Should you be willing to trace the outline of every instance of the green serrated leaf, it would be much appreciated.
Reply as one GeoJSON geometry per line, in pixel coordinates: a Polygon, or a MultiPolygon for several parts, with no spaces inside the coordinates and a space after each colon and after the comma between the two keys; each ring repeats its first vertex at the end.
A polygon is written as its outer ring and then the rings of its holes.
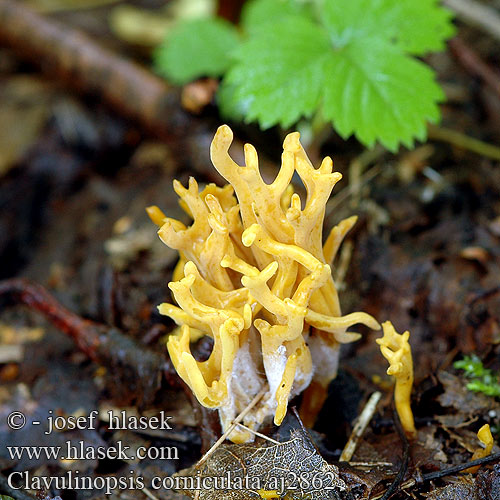
{"type": "Polygon", "coordinates": [[[326,78],[329,83],[324,86],[324,96],[322,112],[325,118],[332,121],[336,130],[345,138],[353,134],[365,145],[371,146],[378,140],[390,150],[395,151],[400,142],[411,148],[415,137],[423,141],[426,135],[426,121],[434,122],[438,120],[440,113],[437,104],[444,97],[440,87],[436,84],[433,71],[421,62],[403,54],[401,50],[382,40],[362,39],[351,43],[336,51],[332,51],[326,65],[326,78]]]}
{"type": "Polygon", "coordinates": [[[324,77],[324,64],[329,54],[330,47],[326,32],[320,29],[311,21],[301,18],[294,18],[275,23],[272,30],[265,30],[243,43],[233,54],[236,62],[227,75],[226,83],[235,86],[235,98],[246,102],[248,106],[246,121],[258,120],[262,128],[267,128],[278,123],[287,128],[303,116],[310,117],[319,105],[324,77]]]}
{"type": "Polygon", "coordinates": [[[341,47],[352,41],[358,41],[362,39],[373,39],[384,40],[401,48],[406,52],[416,55],[422,55],[428,52],[444,49],[445,40],[453,35],[455,30],[451,21],[452,13],[439,5],[439,0],[339,0],[335,1],[327,0],[322,0],[322,8],[320,20],[328,30],[333,44],[337,47],[341,47]]]}
{"type": "Polygon", "coordinates": [[[183,84],[203,76],[219,77],[227,70],[231,62],[230,52],[239,44],[239,36],[235,27],[225,20],[218,18],[204,18],[184,22],[174,29],[167,38],[156,50],[154,54],[154,62],[157,72],[177,84],[183,84]]]}
{"type": "Polygon", "coordinates": [[[236,87],[224,81],[219,85],[216,96],[217,105],[221,116],[225,119],[243,121],[245,116],[248,112],[248,102],[237,99],[235,95],[236,87]]]}
{"type": "Polygon", "coordinates": [[[451,21],[453,17],[452,12],[442,7],[438,0],[420,0],[417,2],[411,0],[407,0],[399,3],[400,13],[398,20],[398,30],[396,35],[396,39],[399,46],[409,53],[416,55],[423,55],[429,52],[443,50],[446,46],[445,42],[455,34],[455,28],[451,21]]]}
{"type": "Polygon", "coordinates": [[[6,495],[1,495],[0,493],[0,500],[15,500],[11,497],[6,495]]]}
{"type": "Polygon", "coordinates": [[[345,138],[354,133],[361,142],[369,146],[378,140],[391,150],[396,150],[399,142],[411,147],[414,138],[425,139],[427,121],[437,121],[440,115],[437,103],[444,97],[440,87],[435,83],[433,71],[422,63],[404,54],[401,49],[381,39],[363,39],[352,41],[340,48],[332,47],[328,34],[311,21],[297,18],[275,23],[272,31],[263,31],[242,44],[234,54],[236,62],[227,76],[227,82],[236,88],[232,97],[246,102],[248,107],[247,121],[257,120],[263,128],[278,124],[288,127],[304,116],[309,117],[321,106],[322,115],[332,122],[337,131],[345,138]]]}
{"type": "Polygon", "coordinates": [[[438,103],[444,98],[432,70],[412,56],[443,48],[444,40],[454,32],[449,12],[441,7],[437,0],[272,0],[249,0],[242,12],[242,24],[246,37],[241,43],[234,27],[221,19],[203,19],[183,24],[169,38],[156,53],[156,67],[175,83],[184,83],[200,76],[219,76],[226,72],[218,94],[221,115],[232,117],[244,116],[245,122],[258,121],[263,129],[278,124],[287,127],[316,113],[331,121],[335,129],[345,138],[353,134],[364,144],[370,146],[379,141],[393,151],[402,143],[411,147],[415,139],[425,139],[427,122],[436,122],[440,117],[438,103]]]}
{"type": "Polygon", "coordinates": [[[241,26],[246,33],[251,35],[258,31],[269,28],[268,24],[274,24],[278,20],[282,21],[288,17],[312,18],[312,8],[311,3],[298,0],[252,0],[244,4],[241,15],[241,26]]]}

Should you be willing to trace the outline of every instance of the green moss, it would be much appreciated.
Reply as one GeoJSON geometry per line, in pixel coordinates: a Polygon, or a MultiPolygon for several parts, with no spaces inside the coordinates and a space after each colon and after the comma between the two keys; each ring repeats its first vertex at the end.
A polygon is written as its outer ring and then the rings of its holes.
{"type": "Polygon", "coordinates": [[[467,389],[468,389],[474,392],[479,392],[491,397],[500,397],[500,385],[498,379],[498,375],[493,373],[490,369],[485,368],[481,360],[475,355],[466,356],[461,360],[455,362],[453,366],[458,369],[464,370],[464,375],[471,380],[467,385],[467,389]]]}

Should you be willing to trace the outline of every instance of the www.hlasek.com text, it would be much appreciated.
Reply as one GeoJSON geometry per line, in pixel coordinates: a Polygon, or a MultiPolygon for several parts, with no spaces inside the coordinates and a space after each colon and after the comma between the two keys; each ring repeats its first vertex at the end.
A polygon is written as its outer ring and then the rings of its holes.
{"type": "Polygon", "coordinates": [[[73,443],[69,440],[62,446],[8,446],[6,447],[11,460],[19,461],[23,459],[36,460],[42,459],[51,460],[103,460],[103,459],[128,461],[149,459],[150,460],[179,460],[178,448],[174,446],[139,446],[131,450],[130,446],[125,446],[121,441],[117,441],[115,446],[102,445],[98,446],[85,445],[84,441],[80,441],[73,443]]]}

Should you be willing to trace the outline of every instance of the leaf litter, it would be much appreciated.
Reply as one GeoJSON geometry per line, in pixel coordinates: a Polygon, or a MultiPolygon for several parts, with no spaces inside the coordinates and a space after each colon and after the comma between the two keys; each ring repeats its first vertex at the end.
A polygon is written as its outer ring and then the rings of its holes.
{"type": "MultiPolygon", "coordinates": [[[[397,314],[399,323],[409,326],[415,346],[420,381],[414,399],[418,426],[424,429],[415,463],[426,473],[468,461],[475,446],[474,433],[483,423],[498,424],[498,402],[482,395],[468,392],[458,372],[440,372],[457,343],[463,352],[478,352],[492,369],[498,370],[498,295],[485,293],[498,286],[499,264],[497,221],[500,177],[493,164],[438,146],[428,162],[441,173],[442,182],[437,188],[417,173],[411,184],[395,186],[388,167],[370,187],[373,204],[362,214],[355,238],[353,270],[346,277],[349,300],[367,308],[378,317],[397,314]],[[391,224],[380,224],[376,234],[367,229],[375,207],[383,207],[391,224]]],[[[127,257],[123,268],[116,269],[103,250],[104,242],[115,236],[109,226],[127,213],[134,218],[142,205],[163,202],[170,189],[170,175],[176,170],[187,176],[190,172],[188,162],[172,159],[168,172],[154,165],[127,165],[127,156],[116,155],[119,150],[131,151],[124,130],[131,136],[135,132],[115,123],[113,119],[88,108],[88,115],[104,122],[104,128],[117,131],[115,144],[106,144],[97,155],[89,152],[97,147],[62,146],[53,122],[40,131],[38,117],[19,114],[19,125],[27,118],[34,124],[25,135],[28,148],[39,133],[37,155],[16,154],[15,162],[23,168],[10,171],[2,183],[3,193],[16,193],[12,200],[7,196],[2,221],[9,216],[13,222],[5,225],[2,241],[20,240],[14,248],[31,248],[23,264],[2,248],[5,267],[49,284],[47,273],[53,261],[61,265],[66,274],[57,290],[60,299],[82,316],[119,325],[137,339],[154,324],[169,329],[155,314],[154,305],[163,297],[171,266],[170,261],[151,269],[152,251],[145,242],[127,257]],[[43,200],[28,194],[34,192],[43,165],[58,165],[49,175],[65,189],[49,185],[43,200]],[[113,168],[121,168],[116,178],[110,178],[108,160],[113,155],[113,168]],[[62,177],[68,171],[83,184],[77,187],[62,177]],[[27,221],[25,214],[44,213],[43,217],[27,221]],[[29,229],[17,234],[19,217],[29,229]]],[[[18,377],[0,385],[1,411],[19,409],[44,412],[57,406],[67,413],[77,412],[82,406],[88,411],[107,399],[114,381],[103,383],[94,368],[62,335],[52,329],[46,333],[42,342],[16,337],[25,350],[18,377]],[[51,399],[45,394],[55,387],[51,399]]],[[[392,463],[393,467],[357,466],[355,471],[346,464],[338,464],[338,477],[348,486],[344,492],[357,499],[376,498],[390,482],[400,463],[401,445],[392,428],[386,396],[352,459],[359,463],[392,463]]],[[[498,466],[482,468],[475,476],[460,476],[435,482],[437,490],[426,495],[433,500],[497,500],[500,491],[498,466]]],[[[343,369],[348,368],[361,394],[375,390],[370,376],[384,367],[369,339],[344,355],[343,369]]],[[[265,450],[279,445],[262,443],[236,455],[214,453],[220,464],[207,460],[201,467],[217,467],[227,462],[235,469],[262,455],[272,466],[281,452],[265,450]]],[[[341,162],[352,153],[352,146],[338,143],[327,145],[341,162]]],[[[14,316],[2,312],[2,325],[22,326],[25,313],[17,310],[14,316]]],[[[318,444],[329,461],[336,461],[338,454],[321,435],[318,444]]],[[[144,492],[117,492],[112,498],[145,499],[144,492]]],[[[141,472],[146,476],[160,474],[157,463],[148,464],[141,472]]],[[[199,443],[193,440],[185,461],[198,457],[199,443]]],[[[293,450],[303,437],[280,443],[284,450],[293,450]]],[[[160,498],[178,498],[182,495],[167,490],[154,493],[160,498]]],[[[204,157],[191,164],[191,170],[202,170],[207,161],[204,157]]],[[[42,471],[47,465],[26,464],[34,471],[42,471]]],[[[297,461],[309,450],[307,442],[305,451],[295,450],[297,461]]],[[[337,394],[332,394],[330,406],[338,406],[337,394]]],[[[0,459],[2,472],[13,466],[0,459]]],[[[419,472],[411,466],[407,478],[419,472]]],[[[422,498],[417,489],[406,489],[413,494],[422,498]]],[[[201,150],[199,144],[191,144],[191,150],[201,150]]],[[[14,439],[2,430],[2,439],[14,439]]],[[[346,419],[343,425],[348,429],[352,419],[346,419]]],[[[22,439],[38,439],[34,433],[22,439]]],[[[32,319],[31,325],[39,325],[39,319],[32,319]]],[[[350,410],[357,413],[357,401],[350,410]]],[[[162,471],[168,477],[173,469],[162,471]]],[[[105,498],[96,491],[94,498],[105,498]]],[[[159,340],[157,349],[165,349],[159,340]]],[[[99,471],[108,471],[102,463],[99,471]]]]}

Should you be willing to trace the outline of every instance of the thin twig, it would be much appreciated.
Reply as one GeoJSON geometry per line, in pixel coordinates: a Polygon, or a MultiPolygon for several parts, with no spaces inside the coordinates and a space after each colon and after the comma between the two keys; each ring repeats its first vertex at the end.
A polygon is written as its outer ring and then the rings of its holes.
{"type": "Polygon", "coordinates": [[[273,439],[263,434],[248,427],[241,423],[236,424],[242,428],[246,430],[252,434],[261,438],[268,441],[278,445],[282,443],[273,439]]]}
{"type": "Polygon", "coordinates": [[[470,137],[460,132],[447,128],[429,124],[428,129],[428,135],[430,139],[446,142],[452,145],[478,154],[485,157],[500,161],[500,148],[496,146],[486,143],[478,139],[470,137]]]}
{"type": "MultiPolygon", "coordinates": [[[[369,165],[379,159],[386,151],[382,146],[378,145],[372,149],[364,151],[350,162],[349,169],[349,184],[330,199],[326,206],[327,219],[337,206],[343,203],[345,199],[352,195],[358,196],[360,188],[380,173],[381,169],[380,165],[376,165],[364,173],[364,171],[369,165]]],[[[355,206],[358,202],[357,200],[354,204],[355,206]]]]}
{"type": "Polygon", "coordinates": [[[500,15],[497,10],[484,4],[478,2],[474,0],[443,0],[443,4],[457,13],[458,17],[470,24],[480,28],[495,38],[500,41],[500,15]]]}
{"type": "Polygon", "coordinates": [[[142,490],[147,497],[151,500],[159,500],[159,498],[152,493],[147,487],[143,487],[142,490]]]}
{"type": "Polygon", "coordinates": [[[28,306],[33,310],[40,312],[55,326],[73,339],[79,349],[96,362],[108,368],[109,387],[116,399],[125,401],[133,396],[139,406],[150,403],[160,388],[163,374],[170,387],[183,387],[170,360],[164,355],[136,342],[133,338],[114,328],[85,319],[64,307],[42,285],[21,278],[0,281],[0,307],[6,302],[28,306]]]}
{"type": "MultiPolygon", "coordinates": [[[[414,479],[410,479],[400,484],[400,490],[404,490],[412,487],[416,485],[417,481],[414,479]]],[[[374,496],[374,497],[369,500],[380,500],[386,494],[385,492],[374,496]]]]}
{"type": "Polygon", "coordinates": [[[380,158],[380,157],[386,150],[378,144],[372,149],[366,150],[352,161],[349,166],[349,188],[351,189],[351,193],[353,197],[352,203],[355,208],[359,205],[360,199],[361,188],[363,184],[362,179],[364,170],[371,164],[380,158]]]}
{"type": "Polygon", "coordinates": [[[471,308],[479,301],[487,300],[496,295],[500,293],[500,286],[495,286],[495,287],[488,289],[480,291],[473,295],[473,297],[466,301],[468,307],[471,308]]]}
{"type": "MultiPolygon", "coordinates": [[[[413,478],[406,481],[400,485],[400,489],[403,490],[413,487],[413,486],[438,479],[461,472],[471,467],[482,465],[500,460],[500,453],[496,453],[483,458],[461,464],[450,468],[421,475],[418,481],[413,478]]],[[[375,496],[372,500],[381,500],[386,493],[375,496]]]]}
{"type": "Polygon", "coordinates": [[[341,461],[349,462],[351,459],[355,451],[359,441],[363,435],[376,410],[377,405],[383,393],[376,391],[370,397],[359,417],[347,442],[339,459],[341,461]]]}
{"type": "Polygon", "coordinates": [[[476,77],[481,78],[496,95],[500,98],[500,74],[497,72],[484,61],[479,54],[467,45],[460,38],[456,37],[454,39],[450,40],[449,45],[452,53],[459,63],[465,68],[467,72],[476,77]]]}
{"type": "Polygon", "coordinates": [[[461,472],[469,468],[482,465],[493,462],[500,461],[500,452],[479,459],[438,471],[422,474],[418,480],[412,478],[401,484],[403,478],[407,471],[409,460],[409,444],[398,417],[395,411],[395,419],[396,427],[404,445],[403,461],[397,476],[389,488],[383,495],[374,496],[373,500],[388,500],[396,490],[397,486],[401,489],[407,489],[417,484],[431,481],[461,472]]]}
{"type": "Polygon", "coordinates": [[[474,466],[483,465],[491,462],[500,461],[500,452],[475,460],[446,469],[422,475],[422,481],[430,481],[444,477],[450,475],[457,473],[474,466]]]}
{"type": "Polygon", "coordinates": [[[396,411],[394,411],[394,422],[398,433],[401,440],[403,444],[403,455],[399,471],[395,478],[389,487],[381,498],[381,500],[388,500],[396,491],[400,486],[404,477],[407,472],[409,463],[409,458],[410,446],[408,440],[404,431],[401,424],[399,417],[396,411]]]}
{"type": "Polygon", "coordinates": [[[464,449],[470,453],[474,453],[477,449],[477,445],[473,446],[472,444],[468,444],[466,440],[461,436],[453,431],[445,425],[441,424],[442,429],[449,434],[450,437],[456,440],[459,445],[464,449]]]}
{"type": "Polygon", "coordinates": [[[394,465],[390,462],[379,461],[375,462],[357,462],[351,461],[350,460],[349,465],[355,467],[365,467],[369,468],[378,467],[386,467],[394,465]]]}
{"type": "Polygon", "coordinates": [[[214,444],[203,456],[200,460],[197,465],[198,466],[205,462],[225,440],[249,412],[260,400],[268,390],[267,383],[256,396],[252,400],[244,410],[235,418],[231,424],[218,440],[214,444]]]}
{"type": "Polygon", "coordinates": [[[92,94],[96,94],[119,112],[138,121],[151,132],[165,139],[182,137],[186,132],[191,122],[181,108],[178,89],[174,88],[145,68],[101,46],[84,33],[40,14],[23,3],[15,0],[0,0],[0,44],[10,46],[23,57],[39,65],[52,78],[61,78],[77,89],[92,94]]]}
{"type": "Polygon", "coordinates": [[[119,3],[120,0],[87,0],[84,2],[39,2],[41,5],[36,5],[32,0],[31,5],[39,12],[54,14],[54,13],[69,12],[89,10],[111,5],[119,3]]]}
{"type": "Polygon", "coordinates": [[[350,185],[344,188],[331,198],[327,205],[327,214],[325,218],[328,218],[339,205],[340,205],[360,187],[366,184],[379,174],[382,170],[381,165],[375,165],[364,173],[360,178],[359,183],[354,186],[350,185]]]}

